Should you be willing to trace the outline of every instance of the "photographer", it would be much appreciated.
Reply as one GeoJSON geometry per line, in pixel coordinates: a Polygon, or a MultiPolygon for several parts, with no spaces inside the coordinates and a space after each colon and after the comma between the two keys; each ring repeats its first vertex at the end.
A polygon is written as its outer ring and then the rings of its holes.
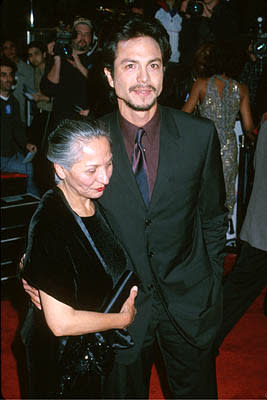
{"type": "Polygon", "coordinates": [[[232,40],[239,34],[239,18],[233,5],[233,1],[219,0],[205,0],[199,1],[187,0],[183,0],[181,5],[180,12],[183,17],[182,26],[179,43],[181,56],[180,61],[185,64],[190,65],[192,64],[194,55],[196,51],[200,46],[202,44],[209,41],[232,40]]]}
{"type": "Polygon", "coordinates": [[[74,21],[72,33],[62,30],[58,32],[57,39],[53,51],[54,54],[52,66],[48,73],[43,78],[40,85],[41,91],[46,95],[50,97],[54,97],[53,107],[54,121],[55,125],[63,119],[68,118],[74,118],[81,109],[88,109],[89,100],[88,87],[88,79],[90,79],[90,71],[94,64],[94,51],[97,45],[95,35],[93,35],[93,26],[90,20],[85,18],[79,18],[74,21]]]}

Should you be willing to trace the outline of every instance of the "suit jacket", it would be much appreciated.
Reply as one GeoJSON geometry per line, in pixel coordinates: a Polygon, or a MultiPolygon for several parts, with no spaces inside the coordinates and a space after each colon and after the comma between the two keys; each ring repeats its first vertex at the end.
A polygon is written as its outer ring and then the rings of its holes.
{"type": "Polygon", "coordinates": [[[267,163],[267,121],[265,121],[262,126],[259,132],[257,144],[254,158],[255,166],[255,173],[253,187],[247,210],[241,231],[240,236],[241,239],[247,242],[254,247],[267,252],[267,228],[266,230],[267,222],[267,181],[266,177],[267,163]]]}
{"type": "Polygon", "coordinates": [[[196,347],[206,348],[214,338],[221,321],[221,282],[222,278],[226,229],[226,218],[227,212],[224,206],[225,192],[219,141],[213,123],[207,119],[195,117],[174,109],[160,106],[160,150],[157,177],[149,206],[147,209],[140,193],[127,156],[120,128],[117,111],[102,118],[111,131],[114,171],[110,183],[100,201],[113,229],[128,252],[130,256],[143,285],[136,300],[137,314],[133,324],[129,328],[135,342],[135,347],[120,354],[121,362],[130,363],[137,354],[144,340],[146,331],[151,317],[153,291],[157,290],[168,314],[177,331],[196,347]]]}

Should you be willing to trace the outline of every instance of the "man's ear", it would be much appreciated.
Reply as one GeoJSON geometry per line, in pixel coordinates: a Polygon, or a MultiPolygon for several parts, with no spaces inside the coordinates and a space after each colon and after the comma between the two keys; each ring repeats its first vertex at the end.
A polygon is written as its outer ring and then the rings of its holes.
{"type": "Polygon", "coordinates": [[[65,172],[65,168],[60,165],[56,163],[53,164],[53,165],[56,173],[61,180],[65,179],[66,175],[65,172]]]}
{"type": "Polygon", "coordinates": [[[104,72],[108,81],[109,85],[113,88],[114,88],[114,83],[111,71],[105,67],[104,70],[104,72]]]}

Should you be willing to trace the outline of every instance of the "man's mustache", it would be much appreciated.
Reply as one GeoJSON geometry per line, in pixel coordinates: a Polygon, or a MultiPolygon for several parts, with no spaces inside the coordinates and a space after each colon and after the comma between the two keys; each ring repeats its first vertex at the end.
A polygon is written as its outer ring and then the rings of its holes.
{"type": "Polygon", "coordinates": [[[129,88],[130,93],[131,92],[137,89],[142,89],[140,90],[146,89],[150,89],[155,92],[156,92],[156,88],[151,85],[136,85],[129,88]]]}

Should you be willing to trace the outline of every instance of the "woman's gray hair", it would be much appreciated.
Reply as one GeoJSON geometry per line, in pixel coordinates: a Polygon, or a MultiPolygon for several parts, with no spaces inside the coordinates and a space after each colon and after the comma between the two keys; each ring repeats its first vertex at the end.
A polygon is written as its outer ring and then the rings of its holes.
{"type": "MultiPolygon", "coordinates": [[[[82,151],[84,144],[94,139],[98,139],[104,137],[111,143],[110,135],[103,122],[92,120],[68,120],[66,119],[61,122],[53,132],[49,135],[47,156],[48,160],[61,166],[68,170],[70,170],[74,164],[80,160],[82,156],[82,151]]],[[[58,178],[56,175],[56,182],[58,183],[58,178]]]]}

